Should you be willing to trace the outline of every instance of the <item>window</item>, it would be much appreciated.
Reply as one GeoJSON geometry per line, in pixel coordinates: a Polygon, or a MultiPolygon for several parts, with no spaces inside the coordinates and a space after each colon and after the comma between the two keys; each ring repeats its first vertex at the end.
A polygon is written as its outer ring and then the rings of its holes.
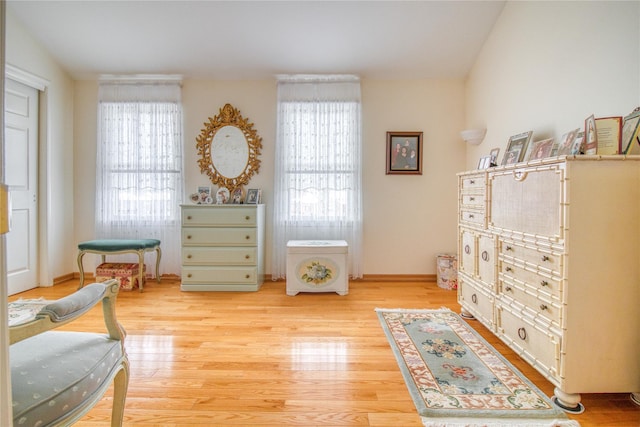
{"type": "Polygon", "coordinates": [[[180,272],[180,209],[183,191],[182,154],[182,110],[179,84],[141,83],[101,83],[98,110],[99,130],[97,155],[96,232],[97,238],[155,238],[162,241],[163,257],[161,267],[163,271],[176,274],[180,272]]]}
{"type": "Polygon", "coordinates": [[[359,80],[351,76],[307,76],[280,79],[278,86],[278,126],[276,146],[276,163],[274,193],[274,255],[272,273],[273,278],[283,278],[286,272],[286,244],[287,240],[308,239],[345,240],[349,243],[350,261],[349,273],[353,277],[361,277],[360,269],[362,224],[361,201],[361,109],[359,80]]]}

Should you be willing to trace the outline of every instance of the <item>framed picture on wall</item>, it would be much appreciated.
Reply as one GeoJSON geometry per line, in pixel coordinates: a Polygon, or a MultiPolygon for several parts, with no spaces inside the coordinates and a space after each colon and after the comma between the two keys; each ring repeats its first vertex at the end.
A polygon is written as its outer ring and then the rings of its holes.
{"type": "Polygon", "coordinates": [[[531,131],[527,131],[510,137],[506,151],[502,161],[502,165],[513,164],[522,161],[533,132],[531,131]]]}
{"type": "Polygon", "coordinates": [[[422,175],[422,160],[423,132],[387,132],[386,151],[386,174],[413,174],[422,175]]]}

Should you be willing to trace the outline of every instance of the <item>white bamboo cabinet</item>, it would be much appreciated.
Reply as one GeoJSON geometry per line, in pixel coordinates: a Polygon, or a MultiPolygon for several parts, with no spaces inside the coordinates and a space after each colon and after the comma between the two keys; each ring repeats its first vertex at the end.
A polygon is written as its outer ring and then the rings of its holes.
{"type": "Polygon", "coordinates": [[[564,156],[459,174],[459,235],[458,254],[460,262],[458,299],[462,307],[462,314],[474,316],[556,386],[554,401],[570,412],[582,412],[580,393],[640,392],[640,156],[564,156]]]}
{"type": "Polygon", "coordinates": [[[181,291],[257,291],[264,281],[264,205],[182,205],[182,277],[181,291]]]}

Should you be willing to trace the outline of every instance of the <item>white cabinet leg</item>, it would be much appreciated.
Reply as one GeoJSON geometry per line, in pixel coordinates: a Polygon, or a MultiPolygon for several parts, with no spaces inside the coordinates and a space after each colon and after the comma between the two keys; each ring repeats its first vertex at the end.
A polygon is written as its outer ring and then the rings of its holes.
{"type": "Polygon", "coordinates": [[[576,393],[566,393],[556,387],[554,390],[555,395],[552,398],[553,403],[555,404],[566,412],[573,414],[579,414],[585,411],[584,406],[580,403],[581,399],[581,395],[576,393]]]}

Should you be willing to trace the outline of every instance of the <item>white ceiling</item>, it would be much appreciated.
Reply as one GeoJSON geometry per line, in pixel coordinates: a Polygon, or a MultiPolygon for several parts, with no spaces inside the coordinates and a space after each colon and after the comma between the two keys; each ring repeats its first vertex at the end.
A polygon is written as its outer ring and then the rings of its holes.
{"type": "Polygon", "coordinates": [[[41,1],[7,0],[8,17],[15,16],[75,79],[92,78],[102,74],[179,74],[189,78],[226,79],[264,79],[279,74],[337,73],[354,74],[369,78],[393,79],[465,77],[503,8],[505,1],[219,1],[208,0],[146,1],[51,0],[41,1]]]}

